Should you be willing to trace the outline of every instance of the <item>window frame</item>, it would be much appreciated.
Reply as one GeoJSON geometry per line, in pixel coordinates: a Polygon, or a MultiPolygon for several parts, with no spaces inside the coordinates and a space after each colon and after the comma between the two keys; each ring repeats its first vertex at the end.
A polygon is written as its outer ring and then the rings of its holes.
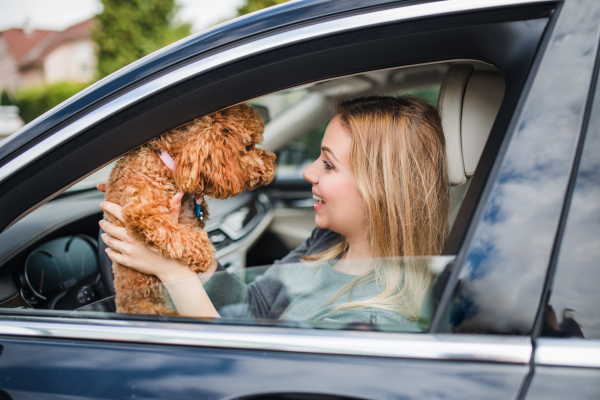
{"type": "MultiPolygon", "coordinates": [[[[435,38],[436,31],[444,30],[448,32],[481,31],[491,27],[501,14],[504,22],[495,22],[500,28],[511,22],[518,22],[523,19],[522,15],[547,15],[555,2],[531,1],[513,1],[514,4],[529,4],[529,8],[515,8],[487,9],[456,15],[448,15],[402,22],[400,27],[395,23],[336,34],[306,42],[302,42],[228,65],[163,90],[152,97],[121,110],[109,118],[88,129],[83,129],[66,142],[55,147],[0,183],[0,206],[10,205],[20,200],[25,203],[20,210],[1,217],[0,226],[6,227],[28,211],[55,195],[57,191],[73,182],[70,166],[85,157],[85,167],[104,165],[128,150],[155,136],[155,131],[163,131],[174,126],[156,125],[156,119],[142,115],[161,107],[162,112],[171,112],[178,117],[173,119],[180,122],[190,118],[190,111],[183,112],[177,109],[178,104],[199,96],[200,90],[194,92],[192,88],[197,87],[214,96],[214,102],[202,109],[202,113],[210,112],[240,101],[244,101],[261,94],[239,85],[245,79],[261,68],[289,62],[298,56],[298,50],[302,49],[303,57],[309,58],[311,54],[329,51],[341,42],[347,46],[356,45],[356,41],[365,46],[376,40],[389,40],[389,35],[396,39],[408,35],[420,37],[419,41],[435,38]],[[235,99],[219,97],[228,88],[241,88],[235,99]],[[133,124],[141,128],[139,134],[124,137],[123,132],[130,131],[133,124]],[[43,182],[48,175],[60,176],[57,182],[43,182]],[[118,137],[122,139],[118,147],[112,145],[118,137]],[[98,148],[102,149],[102,155],[95,154],[98,148]],[[391,32],[402,27],[402,32],[391,32]]],[[[524,85],[528,70],[522,66],[513,86],[507,88],[507,93],[492,133],[498,140],[502,140],[524,85]]],[[[264,89],[264,94],[316,80],[341,76],[358,72],[367,67],[359,65],[343,72],[329,72],[329,76],[303,77],[304,81],[296,81],[285,84],[280,82],[264,89]]],[[[63,330],[61,326],[48,327],[49,331],[60,332],[57,337],[66,337],[67,332],[89,332],[89,328],[82,326],[89,324],[99,331],[109,329],[97,321],[77,322],[79,329],[68,324],[69,328],[63,330]]],[[[488,144],[484,153],[490,161],[482,168],[477,168],[481,187],[469,190],[476,195],[485,185],[487,175],[494,162],[497,149],[488,144]]],[[[420,53],[414,56],[405,56],[403,60],[380,64],[379,68],[394,65],[398,66],[427,60],[427,56],[420,53]]],[[[440,61],[456,58],[468,45],[457,44],[458,47],[438,56],[440,61]]],[[[474,357],[470,356],[452,356],[462,360],[489,359],[486,350],[474,357]]],[[[32,321],[23,321],[21,327],[29,332],[37,331],[32,321]]],[[[499,56],[493,48],[487,58],[479,54],[471,57],[484,58],[492,62],[499,56]]],[[[16,334],[9,327],[13,320],[8,323],[1,320],[4,334],[16,334]]],[[[520,353],[525,348],[530,349],[524,337],[517,340],[520,353]]],[[[471,341],[453,339],[451,343],[461,343],[459,347],[471,341]]],[[[463,226],[463,236],[471,222],[469,218],[463,226]]],[[[481,341],[490,340],[492,344],[506,341],[489,338],[481,341]]],[[[437,337],[432,334],[414,339],[420,341],[426,337],[437,337]]],[[[502,358],[492,358],[501,362],[512,362],[502,358]]],[[[335,334],[353,336],[349,331],[335,334]]],[[[503,68],[503,63],[500,59],[495,65],[503,68]]],[[[84,333],[72,333],[82,338],[86,337],[84,333]]],[[[57,319],[52,322],[68,323],[62,319],[57,319]]],[[[521,357],[517,363],[522,363],[528,357],[521,357]]],[[[505,73],[514,72],[506,65],[505,73]]],[[[221,332],[225,327],[219,326],[216,330],[221,332]]],[[[449,280],[448,287],[453,287],[453,281],[449,280]]],[[[459,249],[463,240],[457,240],[459,249]]],[[[436,52],[428,48],[429,54],[436,52]]],[[[473,354],[470,349],[464,353],[473,354]]],[[[485,49],[477,49],[485,54],[485,49]]],[[[416,41],[411,46],[417,47],[416,41]]],[[[102,103],[95,108],[103,107],[102,103]]]]}

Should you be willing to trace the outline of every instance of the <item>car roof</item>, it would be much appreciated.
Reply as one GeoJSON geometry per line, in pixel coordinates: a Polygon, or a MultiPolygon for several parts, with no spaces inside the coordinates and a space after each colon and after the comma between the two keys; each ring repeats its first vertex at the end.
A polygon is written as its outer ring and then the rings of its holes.
{"type": "Polygon", "coordinates": [[[44,138],[51,129],[84,113],[98,103],[117,94],[143,80],[184,62],[189,59],[256,36],[317,20],[323,20],[361,12],[366,9],[370,10],[392,6],[407,2],[410,0],[308,0],[292,1],[237,18],[185,38],[153,53],[133,63],[97,82],[78,94],[34,120],[0,144],[0,161],[5,160],[22,148],[44,138]]]}

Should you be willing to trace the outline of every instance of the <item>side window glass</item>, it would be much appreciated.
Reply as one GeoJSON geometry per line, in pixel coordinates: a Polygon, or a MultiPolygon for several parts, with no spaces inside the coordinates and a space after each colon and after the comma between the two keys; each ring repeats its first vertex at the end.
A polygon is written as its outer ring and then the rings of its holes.
{"type": "Polygon", "coordinates": [[[551,294],[546,311],[543,336],[562,337],[583,337],[591,339],[600,339],[600,292],[597,287],[600,282],[600,203],[600,129],[600,91],[597,91],[594,101],[582,152],[562,242],[551,294]]]}
{"type": "MultiPolygon", "coordinates": [[[[385,258],[374,262],[370,260],[336,260],[318,261],[294,260],[290,263],[276,263],[270,266],[252,268],[230,272],[218,270],[202,286],[220,317],[212,322],[225,321],[230,324],[253,324],[261,321],[290,327],[332,329],[355,329],[406,332],[425,332],[429,328],[436,306],[435,289],[438,276],[455,257],[426,257],[385,258]],[[383,290],[390,294],[385,296],[377,295],[383,290]],[[347,274],[339,271],[352,271],[360,274],[347,274]]],[[[197,285],[197,278],[190,278],[166,284],[160,283],[124,292],[79,308],[68,315],[75,317],[110,317],[110,313],[202,316],[205,310],[195,306],[189,307],[171,295],[178,292],[185,293],[197,285]]]]}

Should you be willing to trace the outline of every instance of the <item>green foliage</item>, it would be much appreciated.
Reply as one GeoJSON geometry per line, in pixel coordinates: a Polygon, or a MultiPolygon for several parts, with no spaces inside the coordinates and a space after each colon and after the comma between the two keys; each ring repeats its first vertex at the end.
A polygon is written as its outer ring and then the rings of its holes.
{"type": "Polygon", "coordinates": [[[18,106],[20,111],[21,116],[26,123],[31,121],[39,116],[77,93],[89,85],[89,83],[60,82],[58,83],[19,90],[14,97],[14,105],[18,106]]]}
{"type": "Polygon", "coordinates": [[[239,16],[243,15],[269,7],[283,3],[289,0],[246,0],[246,4],[245,4],[237,9],[238,15],[239,16]]]}
{"type": "Polygon", "coordinates": [[[302,138],[297,141],[305,146],[307,153],[307,159],[312,161],[318,159],[321,153],[321,145],[324,134],[328,124],[328,122],[315,129],[302,138]]]}
{"type": "Polygon", "coordinates": [[[102,0],[104,8],[102,13],[96,16],[97,22],[92,34],[93,39],[99,47],[97,70],[100,79],[140,58],[186,36],[191,34],[191,24],[176,24],[173,20],[177,9],[174,0],[102,0]]]}
{"type": "Polygon", "coordinates": [[[11,97],[8,93],[8,92],[3,90],[0,95],[0,106],[7,106],[14,105],[14,103],[11,97]]]}
{"type": "Polygon", "coordinates": [[[321,151],[321,143],[328,123],[324,123],[324,124],[316,128],[301,138],[288,145],[278,156],[277,162],[280,166],[285,165],[294,166],[297,168],[304,168],[307,162],[310,163],[319,158],[321,151]]]}
{"type": "Polygon", "coordinates": [[[397,95],[411,95],[419,98],[425,101],[434,107],[437,107],[437,103],[439,95],[440,87],[438,86],[432,86],[432,87],[413,90],[403,91],[396,94],[397,95]]]}

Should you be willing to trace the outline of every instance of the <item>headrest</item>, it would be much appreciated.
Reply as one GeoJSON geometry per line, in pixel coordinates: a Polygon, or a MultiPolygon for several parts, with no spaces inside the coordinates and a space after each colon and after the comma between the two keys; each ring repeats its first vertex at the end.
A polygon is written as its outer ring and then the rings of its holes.
{"type": "Polygon", "coordinates": [[[457,186],[466,183],[468,177],[472,176],[478,163],[503,99],[505,87],[503,77],[498,71],[476,70],[472,65],[464,64],[456,64],[449,68],[442,84],[438,101],[438,108],[440,112],[445,136],[450,185],[457,186]]]}

